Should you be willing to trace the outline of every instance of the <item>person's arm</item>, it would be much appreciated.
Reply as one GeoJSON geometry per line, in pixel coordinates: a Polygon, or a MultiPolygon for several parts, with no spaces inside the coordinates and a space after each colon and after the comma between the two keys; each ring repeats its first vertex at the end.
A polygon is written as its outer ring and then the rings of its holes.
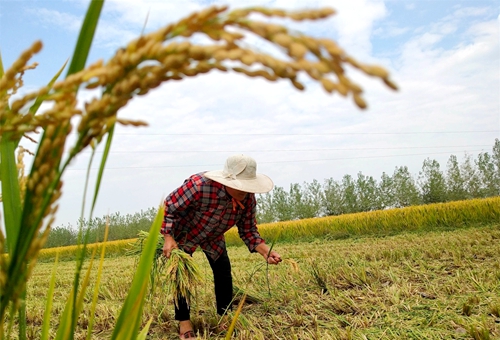
{"type": "Polygon", "coordinates": [[[173,229],[175,228],[180,218],[178,213],[185,210],[195,201],[199,198],[199,191],[197,186],[192,178],[190,178],[183,183],[183,185],[169,194],[165,200],[165,211],[162,226],[160,231],[164,236],[163,253],[168,259],[173,248],[179,248],[172,234],[173,229]]]}
{"type": "Polygon", "coordinates": [[[257,227],[255,215],[256,215],[256,204],[255,197],[252,193],[252,195],[246,204],[247,204],[245,215],[239,223],[238,228],[239,235],[251,252],[259,252],[269,264],[278,264],[281,260],[281,256],[275,251],[270,251],[269,247],[261,237],[257,227]]]}

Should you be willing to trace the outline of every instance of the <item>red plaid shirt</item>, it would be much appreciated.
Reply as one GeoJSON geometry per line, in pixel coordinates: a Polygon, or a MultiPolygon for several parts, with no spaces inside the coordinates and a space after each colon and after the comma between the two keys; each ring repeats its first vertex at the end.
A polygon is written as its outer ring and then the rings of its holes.
{"type": "Polygon", "coordinates": [[[201,172],[186,179],[183,185],[167,196],[165,200],[165,212],[161,230],[162,235],[169,234],[173,236],[179,246],[189,253],[193,253],[199,245],[204,250],[215,260],[222,254],[225,248],[225,242],[224,233],[236,224],[240,236],[252,253],[259,244],[264,242],[257,229],[255,216],[256,212],[256,202],[254,194],[248,194],[242,202],[244,209],[237,205],[233,211],[232,197],[226,191],[224,185],[204,177],[201,172]]]}

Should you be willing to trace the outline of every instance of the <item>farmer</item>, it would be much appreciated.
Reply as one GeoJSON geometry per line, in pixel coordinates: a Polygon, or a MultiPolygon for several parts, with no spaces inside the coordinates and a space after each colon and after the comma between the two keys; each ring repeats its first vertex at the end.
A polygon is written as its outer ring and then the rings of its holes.
{"type": "MultiPolygon", "coordinates": [[[[282,261],[281,256],[275,251],[271,251],[258,232],[256,222],[256,204],[255,193],[263,193],[271,191],[273,187],[273,181],[265,175],[256,173],[256,163],[253,158],[243,155],[234,155],[227,159],[223,170],[205,172],[192,175],[178,188],[168,195],[165,201],[165,213],[161,231],[164,236],[163,254],[168,258],[172,250],[179,247],[189,254],[193,253],[198,246],[203,250],[213,271],[217,311],[218,315],[224,315],[226,311],[231,309],[233,287],[230,262],[226,249],[224,233],[236,224],[240,236],[251,252],[259,252],[269,264],[277,264],[282,261]]],[[[180,297],[178,306],[175,306],[175,319],[179,321],[180,339],[194,339],[195,335],[190,318],[190,308],[184,299],[180,297]]]]}

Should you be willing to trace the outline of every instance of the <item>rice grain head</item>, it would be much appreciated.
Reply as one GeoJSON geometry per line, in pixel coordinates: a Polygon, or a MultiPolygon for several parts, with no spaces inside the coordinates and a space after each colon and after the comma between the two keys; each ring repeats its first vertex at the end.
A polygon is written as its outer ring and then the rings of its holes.
{"type": "Polygon", "coordinates": [[[164,282],[165,280],[165,290],[174,297],[175,306],[179,306],[179,298],[183,297],[190,306],[197,286],[203,282],[201,272],[198,266],[190,255],[179,249],[173,249],[166,265],[164,282]]]}

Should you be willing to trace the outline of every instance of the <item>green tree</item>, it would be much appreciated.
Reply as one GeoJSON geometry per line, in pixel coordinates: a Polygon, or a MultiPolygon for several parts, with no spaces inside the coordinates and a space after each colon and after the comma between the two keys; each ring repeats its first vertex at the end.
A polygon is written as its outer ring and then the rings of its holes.
{"type": "Polygon", "coordinates": [[[378,206],[377,202],[378,200],[378,196],[377,183],[375,179],[371,176],[368,177],[359,172],[357,176],[356,183],[357,208],[361,211],[369,211],[376,210],[378,206]]]}
{"type": "Polygon", "coordinates": [[[383,209],[393,207],[395,206],[394,183],[392,177],[383,172],[379,183],[377,189],[377,209],[383,209]]]}
{"type": "Polygon", "coordinates": [[[58,226],[52,229],[50,233],[44,246],[45,248],[56,247],[75,245],[77,242],[77,237],[78,231],[58,226]]]}
{"type": "Polygon", "coordinates": [[[307,209],[305,205],[305,200],[301,186],[297,183],[292,183],[294,184],[290,184],[290,187],[288,195],[288,202],[290,207],[292,211],[292,215],[290,219],[299,219],[306,218],[307,212],[306,214],[307,209]]]}
{"type": "Polygon", "coordinates": [[[498,180],[499,183],[500,181],[500,140],[497,138],[494,143],[492,156],[493,162],[495,166],[496,172],[496,176],[498,180]]]}
{"type": "Polygon", "coordinates": [[[316,217],[323,216],[324,212],[323,203],[325,199],[324,193],[322,189],[321,184],[315,179],[310,183],[304,183],[303,187],[304,189],[305,204],[307,208],[307,215],[310,217],[316,217]]]}
{"type": "Polygon", "coordinates": [[[464,179],[464,188],[466,192],[466,198],[469,199],[474,198],[478,198],[482,197],[481,182],[478,171],[477,167],[471,155],[466,154],[464,161],[461,165],[460,169],[464,179]]]}
{"type": "Polygon", "coordinates": [[[324,201],[324,205],[325,214],[329,216],[342,214],[342,191],[341,184],[337,181],[331,178],[325,180],[323,185],[324,201]]]}
{"type": "Polygon", "coordinates": [[[350,213],[359,212],[357,195],[356,188],[356,183],[351,175],[346,174],[342,179],[341,186],[341,191],[342,197],[341,199],[342,213],[350,213]]]}
{"type": "Polygon", "coordinates": [[[496,175],[496,170],[493,158],[487,153],[480,153],[477,158],[476,163],[478,170],[478,176],[480,180],[481,184],[481,197],[489,197],[496,196],[500,194],[499,185],[499,181],[496,175]]]}
{"type": "Polygon", "coordinates": [[[257,213],[256,218],[258,223],[268,223],[277,221],[275,214],[275,210],[274,206],[273,197],[271,193],[264,193],[266,194],[261,194],[257,196],[257,213]]]}
{"type": "Polygon", "coordinates": [[[452,201],[463,200],[467,198],[467,192],[465,188],[465,180],[463,177],[461,169],[456,156],[455,155],[451,155],[447,162],[446,179],[446,183],[448,195],[448,200],[452,201]]]}
{"type": "Polygon", "coordinates": [[[440,166],[437,160],[432,160],[428,158],[424,162],[421,170],[419,174],[419,183],[421,190],[423,203],[427,204],[432,203],[445,202],[447,199],[447,191],[446,180],[443,174],[440,169],[440,166]]]}
{"type": "Polygon", "coordinates": [[[272,193],[272,201],[274,206],[275,216],[277,221],[283,221],[292,220],[294,217],[294,213],[292,205],[290,203],[289,194],[281,187],[275,187],[272,193]]]}
{"type": "Polygon", "coordinates": [[[420,204],[421,202],[420,194],[415,181],[409,171],[407,166],[396,167],[396,168],[392,177],[393,184],[394,200],[394,207],[403,207],[420,204]]]}

